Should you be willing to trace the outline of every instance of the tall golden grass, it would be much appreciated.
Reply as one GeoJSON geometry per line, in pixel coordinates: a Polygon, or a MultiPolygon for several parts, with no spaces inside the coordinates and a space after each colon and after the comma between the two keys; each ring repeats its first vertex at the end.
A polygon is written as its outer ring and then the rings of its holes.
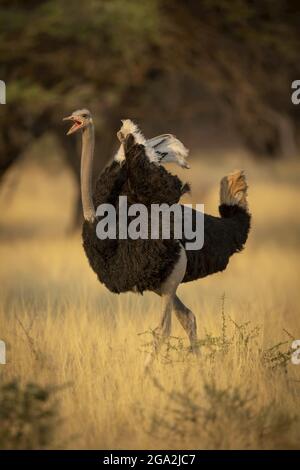
{"type": "Polygon", "coordinates": [[[79,234],[65,235],[74,191],[71,179],[65,169],[51,175],[34,164],[24,163],[12,178],[15,189],[1,188],[0,224],[0,338],[7,344],[7,364],[0,366],[1,382],[8,383],[15,378],[22,387],[31,382],[43,386],[66,386],[57,395],[61,420],[55,429],[54,438],[44,446],[54,448],[151,449],[168,448],[230,449],[237,448],[298,448],[300,440],[299,408],[300,392],[300,366],[293,365],[290,360],[292,338],[300,339],[299,290],[299,164],[295,162],[256,165],[243,154],[205,160],[201,155],[193,162],[193,173],[179,173],[192,182],[193,201],[205,203],[207,212],[217,214],[219,179],[235,167],[244,167],[249,180],[249,205],[253,215],[252,230],[245,250],[232,258],[226,271],[196,282],[180,286],[179,295],[197,316],[201,354],[197,359],[190,354],[184,333],[174,317],[172,336],[158,357],[149,376],[144,374],[143,365],[152,330],[159,323],[160,299],[150,292],[140,296],[132,294],[113,295],[98,283],[84,255],[79,234]]]}

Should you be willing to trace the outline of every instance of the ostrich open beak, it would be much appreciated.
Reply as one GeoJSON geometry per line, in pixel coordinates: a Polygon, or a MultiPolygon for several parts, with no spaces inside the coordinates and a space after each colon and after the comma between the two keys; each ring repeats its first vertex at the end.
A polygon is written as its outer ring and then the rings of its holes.
{"type": "Polygon", "coordinates": [[[63,117],[63,121],[65,121],[69,120],[74,122],[74,123],[67,133],[67,135],[73,134],[73,133],[77,131],[83,127],[83,120],[78,116],[71,115],[64,118],[63,117]]]}

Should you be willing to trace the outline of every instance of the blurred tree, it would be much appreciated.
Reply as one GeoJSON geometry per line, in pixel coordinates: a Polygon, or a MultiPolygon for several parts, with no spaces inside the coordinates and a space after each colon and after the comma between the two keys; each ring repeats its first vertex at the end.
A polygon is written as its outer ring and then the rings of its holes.
{"type": "MultiPolygon", "coordinates": [[[[88,0],[81,2],[76,0],[22,1],[15,0],[9,1],[3,0],[0,4],[0,50],[1,64],[0,73],[7,85],[7,105],[0,108],[0,125],[4,131],[0,137],[0,177],[30,143],[45,132],[53,131],[63,145],[67,160],[78,178],[79,173],[79,162],[74,141],[68,143],[63,136],[65,132],[61,122],[62,117],[77,108],[86,106],[99,117],[97,133],[104,157],[97,160],[100,169],[107,160],[113,137],[111,128],[117,129],[120,119],[115,123],[116,111],[130,87],[142,83],[145,75],[151,66],[152,50],[155,46],[159,20],[156,0],[149,2],[113,0],[88,0]]],[[[77,204],[76,216],[77,218],[79,204],[77,204]]]]}
{"type": "Polygon", "coordinates": [[[299,116],[291,102],[290,95],[291,83],[300,73],[297,57],[299,49],[299,17],[296,4],[282,0],[275,2],[268,0],[235,0],[231,1],[223,0],[188,0],[184,3],[179,0],[163,0],[164,12],[166,18],[163,39],[163,60],[168,63],[170,68],[185,68],[185,71],[198,81],[199,86],[206,88],[227,106],[239,131],[247,146],[257,154],[273,156],[280,154],[286,155],[296,152],[293,131],[294,121],[299,121],[299,116]]]}

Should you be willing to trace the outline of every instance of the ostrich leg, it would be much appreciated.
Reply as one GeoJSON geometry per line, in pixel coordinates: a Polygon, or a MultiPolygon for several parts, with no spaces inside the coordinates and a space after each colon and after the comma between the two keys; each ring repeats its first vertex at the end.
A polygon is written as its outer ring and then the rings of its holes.
{"type": "Polygon", "coordinates": [[[174,304],[174,300],[176,297],[176,291],[178,286],[184,277],[186,271],[187,259],[184,248],[181,245],[181,251],[177,262],[171,274],[164,282],[156,293],[161,296],[162,310],[162,315],[160,323],[156,329],[154,334],[153,351],[148,356],[145,363],[145,369],[148,370],[152,363],[154,358],[159,351],[164,341],[170,336],[171,328],[172,311],[174,304]]]}
{"type": "Polygon", "coordinates": [[[177,295],[175,295],[173,303],[174,310],[177,318],[189,337],[191,348],[193,352],[198,353],[197,342],[197,327],[196,318],[192,311],[187,308],[180,300],[177,295]]]}

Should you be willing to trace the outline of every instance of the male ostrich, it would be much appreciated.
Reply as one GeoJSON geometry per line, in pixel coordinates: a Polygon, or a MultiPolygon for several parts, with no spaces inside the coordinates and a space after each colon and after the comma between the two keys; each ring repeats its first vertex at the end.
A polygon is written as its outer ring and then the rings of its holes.
{"type": "MultiPolygon", "coordinates": [[[[100,240],[96,234],[97,218],[95,208],[104,203],[114,204],[117,213],[119,196],[124,195],[128,197],[128,205],[139,202],[149,206],[154,203],[176,204],[189,187],[181,182],[178,177],[171,174],[158,163],[161,158],[168,157],[168,150],[161,155],[156,153],[156,144],[160,142],[162,137],[153,139],[156,143],[152,146],[150,141],[146,141],[135,125],[129,120],[124,121],[118,136],[121,142],[121,147],[114,160],[99,176],[94,192],[92,192],[92,166],[94,150],[94,128],[91,113],[87,110],[79,110],[64,118],[75,122],[67,134],[82,130],[81,179],[81,190],[84,220],[82,236],[84,249],[91,267],[97,275],[99,280],[112,292],[117,293],[132,291],[142,293],[147,290],[157,293],[162,299],[162,315],[155,339],[154,350],[157,351],[164,339],[170,335],[172,308],[189,338],[192,350],[196,350],[197,342],[196,320],[194,315],[181,301],[175,293],[180,283],[198,279],[225,269],[232,254],[241,251],[247,239],[250,226],[250,215],[248,211],[246,195],[247,185],[243,171],[236,171],[222,179],[220,187],[220,218],[204,214],[204,245],[201,250],[193,251],[185,250],[186,240],[146,239],[110,239],[100,240]]],[[[179,146],[179,157],[174,151],[173,160],[186,167],[184,148],[179,146]]]]}

